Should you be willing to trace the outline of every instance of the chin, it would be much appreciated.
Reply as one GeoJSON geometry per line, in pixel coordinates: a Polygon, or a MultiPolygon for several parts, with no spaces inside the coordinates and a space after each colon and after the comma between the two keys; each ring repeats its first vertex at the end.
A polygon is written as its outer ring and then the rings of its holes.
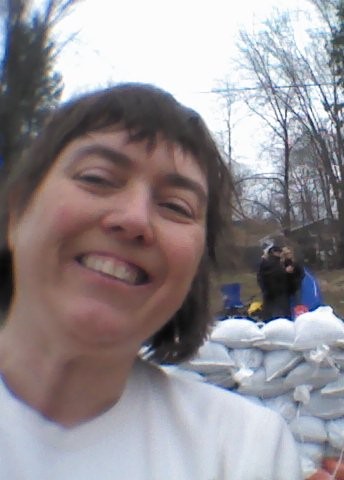
{"type": "Polygon", "coordinates": [[[83,342],[94,345],[98,344],[111,345],[124,341],[124,339],[128,334],[129,319],[125,315],[114,312],[113,308],[108,307],[103,304],[95,303],[90,304],[86,302],[79,308],[74,307],[72,311],[67,317],[67,329],[72,336],[83,342]]]}

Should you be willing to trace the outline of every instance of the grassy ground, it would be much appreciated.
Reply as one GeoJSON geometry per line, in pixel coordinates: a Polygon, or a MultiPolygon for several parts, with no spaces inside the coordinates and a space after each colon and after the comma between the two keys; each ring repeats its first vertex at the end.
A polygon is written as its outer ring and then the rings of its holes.
{"type": "MultiPolygon", "coordinates": [[[[325,300],[326,304],[331,305],[336,314],[344,319],[344,269],[339,270],[324,271],[313,272],[318,280],[325,300]]],[[[222,305],[222,301],[218,286],[222,283],[228,283],[239,282],[241,285],[241,299],[243,303],[249,302],[252,299],[261,300],[261,296],[259,288],[256,281],[256,274],[253,272],[239,272],[237,273],[225,274],[215,281],[215,293],[213,297],[213,306],[216,311],[220,310],[222,305]]]]}

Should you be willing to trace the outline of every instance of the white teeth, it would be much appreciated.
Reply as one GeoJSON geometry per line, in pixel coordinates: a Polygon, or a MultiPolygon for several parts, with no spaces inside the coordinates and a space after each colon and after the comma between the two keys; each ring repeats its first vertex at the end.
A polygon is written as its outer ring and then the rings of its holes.
{"type": "Polygon", "coordinates": [[[134,268],[122,263],[117,263],[116,259],[103,258],[93,255],[87,255],[81,258],[81,263],[86,267],[93,270],[113,277],[124,281],[131,284],[136,284],[138,280],[139,276],[139,272],[134,268]]]}

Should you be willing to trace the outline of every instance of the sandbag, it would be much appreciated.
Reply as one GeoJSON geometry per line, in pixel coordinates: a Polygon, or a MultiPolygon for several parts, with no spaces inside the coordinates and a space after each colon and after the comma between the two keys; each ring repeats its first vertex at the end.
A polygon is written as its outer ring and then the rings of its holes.
{"type": "Polygon", "coordinates": [[[326,397],[326,396],[335,397],[344,397],[344,376],[342,375],[335,381],[331,382],[324,386],[321,390],[321,394],[326,397]]]}
{"type": "Polygon", "coordinates": [[[216,325],[210,335],[210,340],[214,342],[218,342],[230,348],[245,348],[252,347],[255,342],[264,338],[264,335],[255,322],[244,319],[230,319],[228,320],[223,320],[216,325]]]}
{"type": "Polygon", "coordinates": [[[192,370],[204,374],[218,372],[227,372],[227,376],[229,373],[229,367],[234,367],[235,365],[229,354],[228,350],[223,344],[207,341],[199,349],[196,355],[189,361],[181,363],[180,366],[185,369],[192,370]]]}
{"type": "Polygon", "coordinates": [[[239,393],[247,395],[255,395],[261,398],[269,398],[284,394],[289,390],[289,386],[284,383],[283,379],[278,378],[269,382],[266,381],[266,374],[265,369],[262,367],[259,369],[250,376],[243,379],[237,389],[239,393]]]}
{"type": "MultiPolygon", "coordinates": [[[[331,307],[319,307],[318,309],[301,315],[294,322],[284,319],[276,319],[262,326],[245,319],[233,319],[218,323],[210,336],[210,342],[221,346],[226,359],[224,370],[219,372],[206,369],[202,370],[202,378],[210,383],[232,390],[254,402],[261,404],[279,413],[286,421],[296,441],[300,456],[303,475],[305,480],[320,468],[322,459],[328,455],[339,458],[343,450],[344,414],[344,332],[343,321],[335,316],[331,307]]],[[[208,362],[214,366],[218,361],[209,350],[208,362]]],[[[190,373],[197,364],[196,357],[190,363],[190,373]]]]}
{"type": "Polygon", "coordinates": [[[324,387],[327,383],[337,380],[339,377],[339,369],[335,367],[328,367],[326,368],[314,366],[307,363],[301,363],[288,373],[285,379],[285,383],[291,387],[295,387],[299,385],[304,384],[310,385],[316,388],[324,387]]]}
{"type": "Polygon", "coordinates": [[[273,380],[275,378],[281,377],[290,372],[294,368],[301,362],[303,357],[301,355],[289,350],[273,350],[266,353],[263,361],[266,373],[266,377],[267,381],[273,380]]]}
{"type": "Polygon", "coordinates": [[[308,416],[296,415],[289,423],[289,427],[294,436],[297,440],[302,442],[321,443],[325,443],[328,438],[326,426],[324,420],[312,416],[308,416]]]}
{"type": "Polygon", "coordinates": [[[291,348],[299,351],[309,349],[314,349],[321,345],[333,346],[344,345],[344,325],[342,320],[335,316],[331,307],[327,306],[323,306],[313,311],[305,313],[296,318],[295,323],[295,337],[294,342],[291,348]]]}
{"type": "Polygon", "coordinates": [[[280,414],[289,424],[296,416],[297,412],[297,406],[292,396],[289,391],[288,393],[284,394],[275,397],[264,399],[264,405],[280,414]]]}
{"type": "Polygon", "coordinates": [[[263,364],[264,353],[260,350],[256,348],[240,348],[234,349],[229,350],[228,354],[230,358],[232,363],[232,367],[239,369],[244,368],[250,369],[254,371],[258,369],[263,364]]]}
{"type": "Polygon", "coordinates": [[[260,348],[263,350],[274,350],[279,349],[290,348],[294,342],[295,336],[295,326],[294,322],[287,319],[278,319],[265,323],[261,330],[263,337],[255,341],[255,346],[260,348]]]}
{"type": "Polygon", "coordinates": [[[301,414],[310,415],[320,418],[330,420],[339,418],[344,416],[344,398],[326,397],[322,395],[320,391],[311,392],[309,404],[302,405],[301,410],[300,409],[301,414]]]}

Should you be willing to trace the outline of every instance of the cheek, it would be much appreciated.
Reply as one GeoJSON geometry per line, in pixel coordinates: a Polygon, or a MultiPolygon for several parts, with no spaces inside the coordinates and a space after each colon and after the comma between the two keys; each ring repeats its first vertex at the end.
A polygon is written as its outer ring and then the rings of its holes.
{"type": "Polygon", "coordinates": [[[50,204],[46,198],[42,203],[36,205],[25,213],[15,228],[11,240],[11,247],[24,254],[25,257],[30,250],[30,257],[34,257],[38,256],[48,248],[54,248],[69,238],[81,231],[82,228],[87,228],[87,226],[92,220],[91,215],[86,211],[76,208],[72,208],[65,202],[57,203],[50,199],[50,204]]]}
{"type": "Polygon", "coordinates": [[[171,246],[169,252],[169,258],[171,269],[175,271],[176,275],[181,278],[184,284],[185,281],[190,282],[195,275],[204,252],[205,240],[205,234],[203,228],[195,231],[192,235],[182,235],[173,242],[171,242],[171,246]]]}
{"type": "Polygon", "coordinates": [[[51,214],[49,219],[50,229],[52,233],[59,237],[72,232],[77,229],[78,223],[78,219],[80,222],[80,211],[75,209],[71,208],[63,203],[58,204],[51,214]]]}
{"type": "Polygon", "coordinates": [[[165,255],[167,255],[168,271],[164,287],[160,292],[160,298],[157,303],[158,307],[153,317],[159,318],[165,321],[173,316],[175,312],[179,309],[186,297],[191,287],[193,281],[196,275],[204,252],[205,238],[204,229],[191,235],[177,235],[169,239],[168,246],[168,250],[165,249],[165,255]]]}
{"type": "Polygon", "coordinates": [[[90,209],[84,208],[79,208],[78,205],[67,201],[61,201],[52,207],[54,208],[49,209],[49,216],[45,217],[47,235],[57,240],[63,239],[78,233],[87,228],[93,221],[93,217],[90,209]]]}
{"type": "Polygon", "coordinates": [[[89,199],[81,194],[80,190],[76,188],[72,182],[64,181],[56,181],[52,180],[46,182],[37,196],[31,212],[31,220],[39,226],[41,226],[41,230],[45,232],[46,236],[50,237],[54,236],[57,240],[63,237],[75,233],[91,222],[94,215],[94,206],[92,202],[88,201],[89,199]]]}

